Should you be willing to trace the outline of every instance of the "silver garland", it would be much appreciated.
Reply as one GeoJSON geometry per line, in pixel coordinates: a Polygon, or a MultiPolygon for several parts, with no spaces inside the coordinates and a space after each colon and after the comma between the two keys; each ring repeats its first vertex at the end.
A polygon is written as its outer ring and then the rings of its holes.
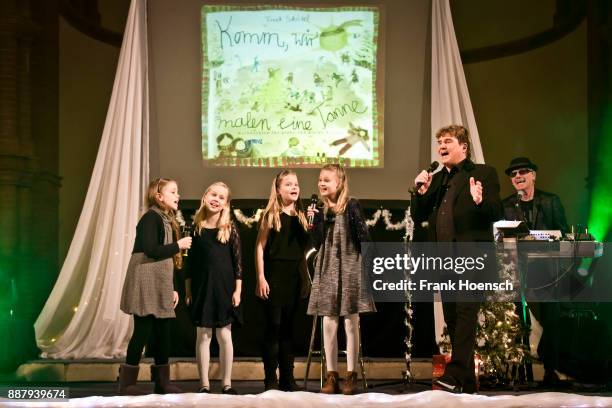
{"type": "MultiPolygon", "coordinates": [[[[406,330],[406,335],[404,339],[404,343],[406,348],[405,353],[405,357],[406,371],[403,372],[403,378],[405,384],[412,382],[413,378],[411,370],[412,356],[412,351],[413,345],[412,340],[414,328],[412,321],[413,314],[412,301],[412,293],[407,289],[404,290],[406,300],[404,304],[404,312],[405,314],[404,323],[406,330]]],[[[414,224],[410,216],[410,210],[409,207],[406,211],[406,219],[410,221],[406,223],[406,233],[404,236],[404,241],[406,244],[406,250],[410,252],[410,242],[412,241],[414,228],[414,224]]],[[[410,288],[412,275],[408,270],[404,270],[404,275],[408,282],[406,288],[410,288]]]]}
{"type": "MultiPolygon", "coordinates": [[[[372,228],[382,219],[385,224],[386,230],[397,231],[405,229],[407,236],[412,236],[414,227],[414,224],[411,218],[409,209],[406,210],[404,218],[399,222],[394,223],[391,219],[391,211],[387,209],[378,209],[372,216],[372,218],[366,219],[365,222],[368,227],[372,228]]],[[[242,210],[238,209],[234,209],[233,212],[236,220],[250,228],[260,220],[263,210],[258,208],[253,215],[249,217],[244,214],[242,210]]],[[[177,219],[183,226],[185,222],[179,209],[177,212],[177,219]]],[[[192,215],[191,217],[193,222],[194,215],[192,215]]]]}

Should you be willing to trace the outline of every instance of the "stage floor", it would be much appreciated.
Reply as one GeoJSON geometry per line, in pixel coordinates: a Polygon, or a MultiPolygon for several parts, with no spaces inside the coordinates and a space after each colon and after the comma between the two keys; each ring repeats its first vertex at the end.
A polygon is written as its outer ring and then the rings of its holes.
{"type": "MultiPolygon", "coordinates": [[[[153,394],[139,397],[117,397],[117,385],[115,381],[120,360],[35,360],[22,365],[17,372],[9,377],[0,378],[0,387],[20,388],[35,387],[68,387],[71,401],[61,402],[15,403],[0,399],[0,406],[102,407],[128,406],[135,407],[199,406],[228,408],[257,407],[341,407],[353,408],[381,406],[385,408],[402,407],[447,407],[451,408],[468,407],[557,407],[561,406],[602,407],[612,407],[612,389],[601,386],[567,382],[568,388],[559,391],[542,388],[535,384],[507,389],[481,389],[478,395],[456,395],[438,391],[431,391],[431,359],[414,360],[411,367],[415,381],[406,387],[401,381],[401,374],[406,364],[400,359],[365,359],[369,388],[354,396],[330,395],[318,394],[320,387],[318,361],[311,368],[308,385],[309,392],[287,393],[276,391],[263,392],[263,372],[260,359],[237,358],[233,367],[233,387],[239,392],[239,396],[220,395],[220,385],[216,358],[211,365],[211,386],[213,394],[197,394],[199,383],[194,358],[170,360],[172,379],[187,393],[162,396],[153,394]]],[[[151,393],[154,387],[150,381],[148,366],[152,361],[145,359],[141,364],[140,386],[151,393]]],[[[296,359],[296,376],[302,386],[305,366],[303,359],[296,359]]],[[[533,368],[536,380],[541,379],[541,365],[537,364],[533,368]]],[[[340,373],[345,370],[341,361],[340,373]]]]}
{"type": "MultiPolygon", "coordinates": [[[[70,398],[81,398],[95,396],[111,397],[117,395],[117,382],[62,382],[34,383],[12,382],[2,382],[2,387],[63,387],[69,389],[70,398]]],[[[359,394],[370,393],[382,393],[390,395],[404,395],[420,393],[431,390],[431,380],[420,380],[405,386],[401,383],[392,383],[393,381],[377,381],[369,381],[369,388],[365,390],[360,387],[359,394]]],[[[490,396],[513,395],[517,396],[522,395],[548,393],[560,391],[545,388],[535,384],[531,387],[521,386],[513,390],[507,389],[484,389],[479,391],[478,395],[490,396]]],[[[587,396],[598,396],[611,397],[612,403],[612,389],[608,389],[604,386],[577,384],[569,383],[567,390],[563,390],[562,394],[571,394],[587,396]]],[[[233,380],[232,385],[240,395],[254,395],[264,393],[263,381],[237,381],[233,380]]],[[[199,381],[173,381],[186,393],[197,393],[199,386],[199,381]]],[[[309,380],[308,385],[308,394],[318,394],[320,387],[319,381],[309,380]]],[[[212,394],[221,394],[221,381],[212,379],[211,384],[212,394]]],[[[140,388],[153,393],[153,383],[148,381],[138,382],[140,388]]],[[[303,381],[297,380],[298,384],[302,387],[303,381]]],[[[280,393],[289,395],[291,393],[280,393]]]]}
{"type": "MultiPolygon", "coordinates": [[[[0,406],[99,407],[193,407],[198,406],[232,408],[254,407],[261,408],[276,407],[280,408],[325,407],[349,408],[376,407],[392,408],[399,407],[447,407],[451,408],[506,407],[612,407],[612,393],[603,390],[571,389],[566,392],[553,392],[543,389],[535,389],[519,391],[485,390],[476,395],[455,395],[440,391],[430,391],[430,384],[412,384],[407,388],[400,384],[388,385],[380,381],[372,381],[373,388],[353,396],[333,395],[326,395],[315,392],[305,392],[289,393],[277,391],[263,392],[263,383],[259,381],[233,381],[233,387],[241,394],[237,396],[219,395],[221,385],[219,381],[211,381],[212,394],[197,394],[199,381],[177,381],[176,383],[187,393],[168,395],[151,395],[135,397],[116,397],[116,383],[108,382],[40,383],[35,386],[56,387],[69,387],[70,400],[65,402],[12,402],[0,399],[0,406]]],[[[152,391],[154,385],[148,381],[140,384],[143,389],[152,391]]],[[[319,381],[309,381],[309,389],[318,391],[319,381]]],[[[30,383],[13,384],[14,387],[35,385],[30,383]]],[[[5,387],[10,385],[4,382],[5,387]]]]}

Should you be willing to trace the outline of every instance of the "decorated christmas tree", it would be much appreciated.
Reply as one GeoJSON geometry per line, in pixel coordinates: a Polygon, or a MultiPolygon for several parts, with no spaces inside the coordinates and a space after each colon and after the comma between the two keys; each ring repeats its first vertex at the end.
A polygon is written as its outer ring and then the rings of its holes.
{"type": "MultiPolygon", "coordinates": [[[[501,386],[510,384],[517,372],[517,368],[529,358],[528,347],[522,341],[526,333],[526,329],[521,322],[518,313],[517,306],[513,301],[513,295],[492,294],[481,306],[477,331],[475,353],[478,357],[480,366],[481,384],[492,386],[501,386]]],[[[512,281],[515,288],[519,288],[519,283],[517,279],[515,263],[502,254],[498,254],[498,264],[501,277],[512,281]]],[[[444,353],[452,353],[449,337],[445,327],[443,334],[444,340],[439,344],[444,353]]]]}
{"type": "Polygon", "coordinates": [[[521,341],[524,335],[525,330],[516,312],[516,304],[509,302],[487,302],[482,305],[477,330],[477,341],[476,352],[481,358],[483,380],[487,380],[492,386],[497,384],[504,385],[510,383],[515,372],[515,368],[522,364],[528,356],[527,347],[521,341]]]}

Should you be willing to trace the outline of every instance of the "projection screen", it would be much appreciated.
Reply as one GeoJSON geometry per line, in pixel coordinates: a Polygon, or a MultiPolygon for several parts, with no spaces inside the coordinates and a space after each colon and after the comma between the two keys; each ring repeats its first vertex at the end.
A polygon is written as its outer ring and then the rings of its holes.
{"type": "Polygon", "coordinates": [[[205,165],[235,167],[316,167],[326,163],[340,163],[349,167],[383,167],[383,148],[382,75],[376,75],[380,65],[377,55],[378,46],[379,14],[377,7],[346,7],[320,8],[277,6],[219,6],[203,5],[201,11],[202,87],[202,157],[205,165]]]}

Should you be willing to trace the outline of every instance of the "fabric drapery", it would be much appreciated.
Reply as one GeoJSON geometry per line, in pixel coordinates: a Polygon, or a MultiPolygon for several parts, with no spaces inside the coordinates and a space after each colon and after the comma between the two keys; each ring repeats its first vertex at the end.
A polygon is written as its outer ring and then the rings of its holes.
{"type": "MultiPolygon", "coordinates": [[[[463,125],[469,130],[471,149],[471,159],[476,163],[484,163],[484,158],[474,115],[470,99],[454,28],[449,0],[432,0],[432,22],[431,83],[431,160],[438,160],[437,143],[434,136],[438,129],[452,124],[463,125]]],[[[443,313],[441,299],[437,293],[434,304],[434,313],[436,341],[441,342],[444,325],[443,313]]]]}
{"type": "Polygon", "coordinates": [[[146,0],[133,0],[130,7],[110,102],[95,164],[85,200],[71,245],[53,290],[34,325],[37,343],[43,358],[116,358],[124,355],[131,332],[131,319],[118,308],[122,287],[135,236],[135,228],[144,205],[143,199],[149,176],[148,101],[146,0]]]}
{"type": "MultiPolygon", "coordinates": [[[[484,163],[484,158],[474,115],[470,99],[455,33],[450,7],[449,0],[432,0],[432,39],[431,82],[431,128],[433,136],[438,129],[448,125],[455,124],[463,125],[469,129],[470,136],[472,161],[476,163],[484,163]]],[[[437,158],[437,142],[432,138],[432,148],[431,153],[433,160],[437,158]]]]}

